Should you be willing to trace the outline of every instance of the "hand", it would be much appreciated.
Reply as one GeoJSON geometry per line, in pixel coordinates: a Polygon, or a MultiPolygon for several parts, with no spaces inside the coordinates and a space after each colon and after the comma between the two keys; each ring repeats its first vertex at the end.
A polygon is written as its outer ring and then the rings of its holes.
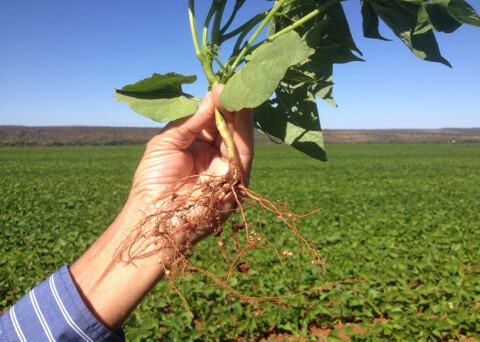
{"type": "MultiPolygon", "coordinates": [[[[110,330],[116,331],[148,292],[164,275],[165,269],[163,261],[170,257],[169,253],[162,249],[155,253],[150,253],[127,265],[118,250],[131,236],[132,231],[149,215],[155,213],[154,208],[159,201],[166,200],[165,195],[171,187],[183,180],[181,190],[187,190],[195,186],[195,182],[185,181],[190,176],[198,175],[205,177],[224,175],[228,172],[228,164],[225,159],[226,153],[225,147],[216,129],[214,115],[215,106],[221,110],[234,140],[241,173],[245,184],[248,182],[253,156],[253,118],[251,110],[245,110],[235,113],[228,112],[218,103],[222,86],[217,86],[207,95],[193,116],[168,125],[163,131],[149,142],[143,158],[136,172],[129,198],[123,210],[112,224],[88,250],[69,268],[72,278],[82,298],[93,314],[110,330]]],[[[189,242],[195,242],[211,233],[207,228],[189,242]]],[[[230,197],[231,203],[235,201],[230,197]]]]}
{"type": "MultiPolygon", "coordinates": [[[[253,157],[253,110],[245,109],[237,113],[228,112],[219,102],[219,97],[224,85],[220,85],[214,88],[212,93],[208,93],[196,112],[192,117],[169,124],[164,130],[150,141],[135,175],[131,192],[130,199],[137,211],[140,207],[147,215],[153,214],[152,220],[156,221],[157,227],[150,227],[146,222],[141,235],[146,235],[161,228],[171,232],[177,244],[195,243],[209,235],[214,227],[215,217],[220,215],[222,221],[226,219],[235,205],[235,198],[231,195],[219,201],[220,210],[210,211],[194,202],[196,197],[213,197],[214,193],[194,193],[188,197],[191,210],[181,210],[177,216],[164,222],[159,222],[158,211],[166,216],[175,204],[171,197],[172,193],[181,194],[188,194],[207,182],[212,181],[212,176],[225,176],[230,169],[226,157],[226,148],[216,126],[214,110],[216,106],[222,112],[236,147],[240,171],[245,185],[248,181],[253,157]],[[179,216],[186,217],[182,220],[179,216]]],[[[145,252],[149,253],[153,246],[152,241],[145,243],[151,247],[145,252]]],[[[155,239],[159,240],[158,234],[155,234],[155,239]]],[[[177,203],[182,201],[179,197],[177,203]]]]}
{"type": "MultiPolygon", "coordinates": [[[[247,185],[253,157],[253,114],[251,109],[245,109],[237,113],[228,112],[219,102],[219,97],[224,85],[219,85],[206,95],[203,101],[193,116],[170,124],[149,142],[143,158],[135,174],[131,195],[136,201],[140,200],[147,205],[153,205],[165,191],[174,185],[190,176],[214,176],[223,175],[228,172],[228,164],[226,160],[226,150],[215,124],[214,110],[216,106],[223,114],[234,141],[244,182],[247,185]]],[[[188,188],[192,186],[192,182],[188,182],[182,188],[188,188]]]]}

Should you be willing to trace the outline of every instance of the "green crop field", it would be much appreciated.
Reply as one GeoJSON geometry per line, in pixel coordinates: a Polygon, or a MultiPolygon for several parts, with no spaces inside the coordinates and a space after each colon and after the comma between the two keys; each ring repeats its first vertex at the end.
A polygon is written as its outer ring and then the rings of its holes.
{"type": "MultiPolygon", "coordinates": [[[[148,295],[124,326],[128,341],[175,340],[228,341],[304,337],[310,340],[322,339],[315,334],[323,331],[331,342],[348,335],[354,340],[414,341],[461,340],[468,337],[480,338],[480,171],[480,145],[411,145],[327,145],[329,161],[325,163],[314,161],[285,146],[264,146],[257,149],[251,183],[251,188],[272,200],[286,201],[294,212],[301,214],[321,206],[321,211],[300,221],[299,226],[321,252],[327,264],[327,271],[322,278],[314,270],[307,256],[297,253],[280,263],[273,252],[267,249],[254,251],[245,258],[251,269],[247,275],[235,274],[230,285],[240,292],[262,296],[288,295],[339,280],[360,279],[358,283],[342,283],[327,289],[273,302],[246,304],[227,295],[223,288],[204,286],[213,282],[198,274],[177,280],[176,285],[187,300],[194,319],[187,312],[180,297],[163,282],[148,295]]],[[[0,312],[6,310],[27,291],[65,263],[72,263],[114,219],[127,197],[132,176],[143,151],[142,146],[113,147],[0,148],[0,224],[2,235],[0,242],[0,312]]],[[[276,219],[265,214],[262,218],[262,229],[280,250],[292,250],[295,245],[290,233],[276,219]]],[[[212,271],[221,272],[226,267],[220,257],[216,240],[211,238],[199,244],[194,260],[212,271]]],[[[252,208],[249,217],[253,222],[258,215],[258,209],[252,208]]]]}

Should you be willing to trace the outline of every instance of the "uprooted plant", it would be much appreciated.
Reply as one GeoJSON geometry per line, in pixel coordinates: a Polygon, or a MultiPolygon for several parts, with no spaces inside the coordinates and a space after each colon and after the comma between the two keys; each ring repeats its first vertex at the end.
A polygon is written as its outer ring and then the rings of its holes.
{"type": "MultiPolygon", "coordinates": [[[[209,89],[221,83],[226,85],[219,100],[228,111],[237,111],[243,108],[253,108],[255,127],[271,138],[282,141],[316,159],[326,160],[316,101],[317,96],[336,107],[332,95],[332,64],[363,60],[353,52],[361,55],[352,38],[340,0],[279,0],[274,2],[271,9],[257,14],[234,29],[230,29],[246,0],[212,0],[200,37],[198,33],[193,0],[188,0],[190,25],[195,53],[207,77],[209,89]],[[234,42],[231,57],[222,60],[218,52],[224,43],[230,40],[234,42]],[[265,39],[257,41],[263,31],[268,25],[268,32],[265,39]]],[[[272,248],[282,262],[282,257],[290,255],[290,251],[280,252],[263,232],[261,223],[252,223],[245,217],[245,209],[250,205],[259,205],[262,210],[276,215],[292,233],[300,251],[311,254],[311,262],[320,274],[324,272],[324,262],[312,243],[300,233],[295,222],[303,216],[292,214],[284,203],[270,201],[245,186],[239,168],[235,147],[222,113],[217,108],[215,112],[216,125],[226,147],[229,166],[227,175],[189,179],[183,181],[194,182],[195,186],[186,192],[179,186],[171,188],[164,201],[159,201],[156,213],[145,218],[132,234],[131,241],[123,251],[124,261],[129,262],[156,251],[156,245],[174,250],[174,262],[165,266],[170,278],[190,272],[202,272],[233,293],[242,296],[229,286],[229,279],[235,270],[246,274],[250,266],[241,260],[247,251],[257,248],[272,248]],[[225,274],[213,274],[190,263],[189,258],[193,245],[177,246],[171,232],[188,221],[198,229],[213,229],[223,256],[228,265],[225,274]],[[240,213],[232,223],[230,241],[225,242],[222,237],[222,222],[236,210],[240,213]],[[225,243],[235,246],[235,256],[228,255],[225,243]],[[226,197],[233,198],[234,208],[225,208],[226,197]]],[[[464,23],[480,26],[480,19],[472,7],[463,0],[361,0],[364,36],[371,38],[384,39],[377,30],[380,17],[415,54],[425,60],[449,64],[440,54],[433,31],[451,33],[464,23]]],[[[182,85],[194,83],[196,77],[172,73],[158,74],[116,90],[116,100],[127,103],[133,110],[156,121],[173,121],[193,114],[201,99],[182,91],[182,85]]]]}

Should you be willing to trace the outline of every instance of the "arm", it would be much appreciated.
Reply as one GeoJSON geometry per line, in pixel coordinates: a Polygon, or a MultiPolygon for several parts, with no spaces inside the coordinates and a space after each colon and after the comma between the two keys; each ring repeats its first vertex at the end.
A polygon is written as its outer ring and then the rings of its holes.
{"type": "MultiPolygon", "coordinates": [[[[70,267],[70,272],[77,288],[84,301],[93,314],[111,331],[116,331],[148,292],[164,277],[165,266],[172,253],[169,249],[161,249],[147,257],[135,260],[135,264],[122,262],[118,249],[136,226],[148,215],[154,212],[154,204],[162,200],[161,196],[174,184],[192,175],[224,175],[228,170],[228,165],[224,158],[225,148],[219,136],[215,125],[214,107],[220,108],[224,114],[238,151],[238,156],[244,182],[248,182],[253,155],[253,116],[251,110],[243,110],[237,113],[229,113],[220,104],[218,99],[222,86],[217,86],[212,93],[208,93],[194,116],[167,126],[164,131],[152,139],[148,145],[143,158],[136,172],[129,198],[123,210],[112,224],[82,257],[70,267]]],[[[197,227],[182,227],[175,236],[176,244],[196,243],[211,233],[211,226],[204,229],[197,227]],[[194,232],[189,235],[184,232],[194,232]]],[[[185,190],[194,185],[187,183],[181,189],[185,190]]],[[[233,205],[235,201],[231,200],[224,205],[233,205]]]]}
{"type": "MultiPolygon", "coordinates": [[[[144,297],[165,275],[165,265],[173,261],[171,248],[158,248],[146,257],[136,259],[134,263],[127,263],[121,256],[121,247],[130,242],[131,233],[148,215],[158,211],[158,204],[172,199],[163,198],[170,188],[181,181],[181,191],[192,189],[196,184],[186,181],[193,176],[209,177],[225,175],[228,170],[228,164],[225,160],[225,148],[215,126],[214,107],[221,109],[236,146],[243,180],[247,184],[253,157],[253,118],[251,110],[243,110],[237,113],[227,112],[218,101],[222,86],[218,86],[207,95],[195,114],[188,118],[171,124],[149,142],[142,160],[137,168],[128,200],[118,217],[89,249],[70,267],[65,266],[31,291],[0,317],[0,341],[15,340],[56,341],[124,341],[121,325],[144,297]]],[[[211,234],[213,226],[197,227],[187,221],[174,228],[175,244],[179,246],[196,243],[211,234]]],[[[221,204],[226,207],[233,207],[235,200],[227,196],[221,204]]],[[[192,216],[205,214],[193,212],[192,216]]]]}

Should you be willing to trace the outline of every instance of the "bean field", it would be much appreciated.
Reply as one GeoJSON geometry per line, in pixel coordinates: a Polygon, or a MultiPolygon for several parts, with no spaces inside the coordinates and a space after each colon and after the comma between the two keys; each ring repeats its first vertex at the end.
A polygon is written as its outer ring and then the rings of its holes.
{"type": "MultiPolygon", "coordinates": [[[[295,213],[302,214],[319,207],[321,211],[300,220],[298,226],[316,245],[326,262],[326,273],[319,276],[305,254],[297,253],[281,262],[270,248],[254,250],[245,257],[251,267],[248,274],[237,273],[232,277],[230,286],[241,293],[265,297],[284,296],[323,286],[324,290],[274,301],[247,303],[232,296],[222,287],[204,287],[213,282],[200,274],[179,278],[175,284],[187,301],[194,318],[185,309],[182,299],[163,281],[145,299],[123,327],[129,341],[204,341],[317,340],[338,341],[348,338],[355,341],[477,341],[480,336],[480,145],[374,144],[368,145],[327,145],[329,161],[324,163],[313,160],[285,146],[261,146],[257,147],[250,187],[271,200],[286,202],[295,213]]],[[[126,200],[133,175],[144,149],[140,146],[108,146],[104,147],[62,147],[0,148],[0,301],[0,314],[6,310],[25,293],[60,267],[77,259],[113,220],[126,200]]],[[[295,244],[291,234],[277,219],[263,213],[261,228],[279,250],[294,250],[295,244]]],[[[214,272],[221,272],[227,267],[221,259],[217,242],[210,238],[200,243],[192,260],[214,272]]],[[[255,222],[261,212],[255,206],[247,211],[249,219],[255,222]]]]}

